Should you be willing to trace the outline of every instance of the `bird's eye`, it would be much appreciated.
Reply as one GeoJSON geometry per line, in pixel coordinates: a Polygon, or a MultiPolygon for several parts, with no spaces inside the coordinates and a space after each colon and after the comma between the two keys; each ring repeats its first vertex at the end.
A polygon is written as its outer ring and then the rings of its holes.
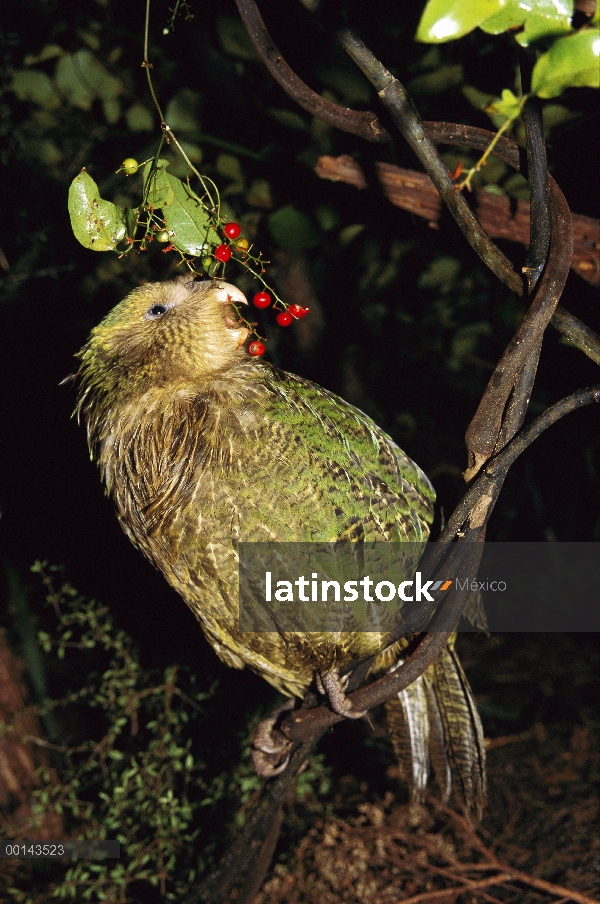
{"type": "Polygon", "coordinates": [[[161,304],[156,304],[149,308],[147,312],[147,316],[155,318],[155,317],[159,317],[167,312],[167,307],[161,304]]]}

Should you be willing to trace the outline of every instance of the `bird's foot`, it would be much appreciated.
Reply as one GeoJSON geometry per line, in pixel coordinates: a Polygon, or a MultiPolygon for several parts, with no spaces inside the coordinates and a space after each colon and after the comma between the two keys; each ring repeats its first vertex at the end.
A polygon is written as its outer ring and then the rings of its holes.
{"type": "Polygon", "coordinates": [[[317,686],[322,693],[326,694],[333,710],[337,713],[347,718],[355,719],[362,718],[365,714],[365,712],[355,710],[351,701],[346,697],[345,688],[345,681],[340,677],[338,668],[326,673],[317,672],[317,686]]]}
{"type": "Polygon", "coordinates": [[[282,772],[288,764],[294,744],[276,727],[281,720],[281,716],[294,708],[295,700],[291,699],[275,709],[267,718],[260,721],[253,738],[252,755],[253,765],[258,776],[265,778],[270,778],[282,772]]]}

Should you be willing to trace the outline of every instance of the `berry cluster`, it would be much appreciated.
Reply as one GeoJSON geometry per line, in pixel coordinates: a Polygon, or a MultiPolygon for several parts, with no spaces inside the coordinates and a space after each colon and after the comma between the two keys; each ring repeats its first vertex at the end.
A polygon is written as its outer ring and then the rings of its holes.
{"type": "MultiPolygon", "coordinates": [[[[226,263],[231,257],[234,249],[244,253],[248,251],[249,245],[247,239],[239,238],[241,231],[240,226],[234,222],[229,222],[223,228],[224,236],[234,244],[233,250],[231,245],[221,244],[215,248],[214,256],[219,262],[226,263]]],[[[276,297],[274,307],[282,306],[275,318],[280,327],[288,327],[294,319],[304,318],[309,312],[309,308],[296,304],[286,306],[276,297]]],[[[265,290],[255,293],[253,300],[254,306],[260,309],[267,309],[272,303],[272,295],[265,290]]],[[[254,357],[261,357],[265,352],[265,343],[258,338],[249,343],[248,350],[249,354],[254,357]]],[[[242,318],[247,325],[251,328],[253,333],[255,324],[251,324],[242,318]]]]}
{"type": "MultiPolygon", "coordinates": [[[[219,206],[218,202],[211,207],[203,203],[204,208],[209,215],[211,227],[222,234],[224,240],[211,249],[209,244],[204,246],[204,256],[201,260],[202,270],[211,278],[224,276],[225,266],[235,253],[237,260],[265,285],[262,275],[265,271],[261,254],[253,256],[249,240],[241,236],[241,226],[235,222],[223,222],[219,213],[219,206]]],[[[275,318],[279,326],[288,327],[294,319],[304,318],[309,312],[309,308],[296,304],[287,305],[273,292],[274,300],[268,291],[263,290],[256,293],[253,299],[254,306],[260,309],[265,309],[272,305],[277,312],[275,318]]],[[[145,250],[145,243],[154,239],[165,244],[163,252],[177,251],[173,232],[166,228],[165,220],[161,220],[150,204],[144,207],[148,215],[145,224],[145,234],[141,242],[139,250],[145,250]]],[[[265,343],[255,330],[256,324],[246,320],[241,311],[237,311],[241,320],[248,328],[254,337],[248,346],[249,354],[256,357],[261,356],[265,353],[265,343]]],[[[121,168],[127,176],[135,175],[141,165],[134,158],[127,158],[122,164],[121,168]]],[[[193,272],[197,272],[191,260],[180,251],[181,257],[193,272]]],[[[130,245],[134,244],[135,238],[129,238],[125,241],[130,245]]]]}

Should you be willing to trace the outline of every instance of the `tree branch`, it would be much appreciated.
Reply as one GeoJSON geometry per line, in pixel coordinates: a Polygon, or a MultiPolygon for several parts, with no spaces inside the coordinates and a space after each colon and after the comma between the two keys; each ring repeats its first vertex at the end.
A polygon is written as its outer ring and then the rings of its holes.
{"type": "MultiPolygon", "coordinates": [[[[427,174],[382,162],[375,162],[375,170],[386,198],[395,206],[427,220],[430,228],[438,228],[442,207],[440,196],[427,174]]],[[[475,189],[470,196],[478,220],[490,237],[506,239],[526,246],[530,243],[530,204],[523,200],[518,200],[513,212],[510,198],[475,189]]],[[[572,213],[574,241],[571,269],[592,285],[600,286],[600,220],[572,213]]],[[[364,190],[369,187],[366,177],[358,162],[347,154],[338,156],[320,156],[314,170],[319,178],[343,182],[364,190]]]]}
{"type": "Polygon", "coordinates": [[[383,143],[390,140],[389,134],[381,124],[374,113],[367,111],[355,111],[326,100],[307,86],[294,72],[278,50],[271,38],[254,0],[236,0],[237,7],[251,40],[265,65],[275,80],[301,107],[314,116],[335,127],[373,142],[383,143]]]}

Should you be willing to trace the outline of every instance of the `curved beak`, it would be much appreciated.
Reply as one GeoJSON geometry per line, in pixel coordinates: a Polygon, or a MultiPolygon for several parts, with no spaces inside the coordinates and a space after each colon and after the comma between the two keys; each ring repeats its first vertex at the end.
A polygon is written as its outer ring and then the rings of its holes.
{"type": "Polygon", "coordinates": [[[247,306],[248,302],[244,294],[235,286],[226,282],[216,280],[215,285],[217,289],[217,298],[224,303],[233,304],[243,304],[247,306]]]}

